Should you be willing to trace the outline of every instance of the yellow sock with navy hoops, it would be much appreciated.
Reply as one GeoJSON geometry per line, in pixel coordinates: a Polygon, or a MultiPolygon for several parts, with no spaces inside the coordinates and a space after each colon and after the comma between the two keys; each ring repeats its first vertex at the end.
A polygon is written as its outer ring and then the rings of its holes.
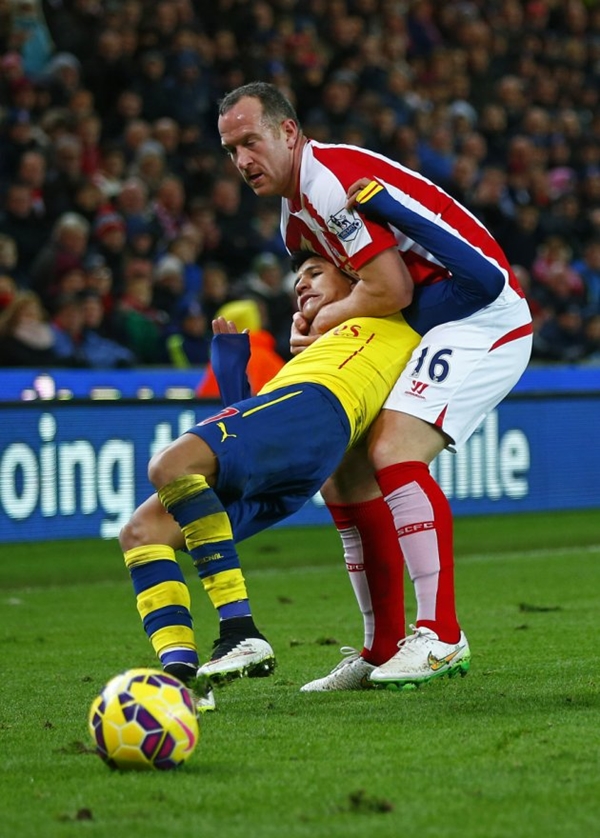
{"type": "Polygon", "coordinates": [[[166,545],[144,545],[125,552],[124,559],[132,580],[137,602],[137,608],[143,622],[144,629],[164,668],[185,681],[195,676],[199,663],[190,608],[190,594],[173,549],[166,545]]]}
{"type": "Polygon", "coordinates": [[[183,475],[159,490],[158,495],[165,508],[179,524],[185,537],[186,545],[205,589],[221,620],[251,616],[246,587],[233,537],[230,521],[221,502],[202,475],[183,475]]]}

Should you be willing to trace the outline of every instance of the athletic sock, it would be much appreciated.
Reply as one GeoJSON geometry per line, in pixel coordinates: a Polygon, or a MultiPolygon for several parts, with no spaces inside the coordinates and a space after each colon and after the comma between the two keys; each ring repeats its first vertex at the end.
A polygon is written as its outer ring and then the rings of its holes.
{"type": "Polygon", "coordinates": [[[430,474],[428,466],[422,462],[404,462],[387,467],[377,472],[376,477],[386,502],[392,513],[401,548],[411,579],[414,583],[417,602],[417,615],[416,626],[433,629],[443,642],[454,643],[458,641],[460,632],[455,610],[453,540],[453,522],[449,503],[445,495],[430,474]]]}
{"type": "Polygon", "coordinates": [[[196,679],[198,666],[193,666],[186,663],[178,662],[171,663],[164,663],[163,666],[165,672],[180,680],[187,685],[191,684],[196,679]]]}
{"type": "Polygon", "coordinates": [[[220,625],[220,634],[221,638],[228,636],[234,636],[240,639],[255,638],[265,639],[256,626],[251,615],[244,617],[238,617],[221,620],[220,625]]]}
{"type": "Polygon", "coordinates": [[[169,483],[158,492],[160,500],[182,529],[187,548],[210,600],[222,619],[251,616],[251,610],[229,519],[223,505],[202,475],[185,475],[169,483]]]}
{"type": "Polygon", "coordinates": [[[173,549],[166,545],[145,545],[124,552],[124,560],[133,584],[138,611],[142,619],[144,629],[154,649],[162,664],[178,662],[198,668],[198,656],[194,636],[189,591],[173,549]]]}
{"type": "Polygon", "coordinates": [[[383,498],[377,498],[366,502],[355,504],[329,504],[328,508],[342,540],[345,562],[353,590],[363,617],[364,629],[364,646],[361,652],[362,658],[375,665],[381,665],[396,653],[398,641],[405,636],[404,595],[404,565],[392,516],[383,498]]]}

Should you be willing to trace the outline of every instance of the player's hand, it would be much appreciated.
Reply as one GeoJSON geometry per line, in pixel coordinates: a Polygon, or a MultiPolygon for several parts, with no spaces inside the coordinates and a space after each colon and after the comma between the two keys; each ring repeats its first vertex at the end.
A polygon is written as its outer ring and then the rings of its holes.
{"type": "MultiPolygon", "coordinates": [[[[212,322],[213,335],[224,334],[239,334],[237,327],[233,321],[228,321],[223,317],[217,317],[212,322]]],[[[247,334],[249,330],[245,329],[241,334],[247,334]]]]}
{"type": "Polygon", "coordinates": [[[297,311],[293,316],[290,338],[290,351],[292,355],[298,354],[312,344],[317,339],[318,335],[312,335],[308,334],[310,327],[310,323],[297,311]]]}
{"type": "Polygon", "coordinates": [[[370,183],[372,179],[368,178],[361,178],[353,183],[349,188],[346,195],[346,208],[350,209],[354,206],[357,194],[370,183]]]}

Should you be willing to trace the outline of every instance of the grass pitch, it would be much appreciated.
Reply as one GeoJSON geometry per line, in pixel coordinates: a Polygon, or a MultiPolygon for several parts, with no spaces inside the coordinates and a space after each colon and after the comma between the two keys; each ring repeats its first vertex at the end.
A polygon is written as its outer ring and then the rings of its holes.
{"type": "MultiPolygon", "coordinates": [[[[363,634],[333,529],[271,530],[241,546],[256,619],[276,649],[279,665],[273,678],[240,681],[217,691],[218,712],[203,717],[200,745],[184,768],[172,773],[111,773],[91,750],[86,727],[87,710],[95,694],[113,674],[133,666],[156,665],[141,626],[116,542],[79,542],[2,546],[0,588],[3,676],[0,680],[0,836],[13,838],[213,836],[224,838],[349,838],[376,835],[386,838],[577,838],[600,835],[600,677],[598,673],[598,632],[600,605],[600,531],[598,511],[458,520],[456,537],[459,613],[473,652],[472,670],[467,678],[440,681],[408,693],[386,692],[299,694],[299,685],[328,671],[339,659],[339,645],[360,645],[363,634]]],[[[189,573],[198,637],[205,655],[216,632],[216,619],[193,573],[189,573]]],[[[407,615],[412,620],[415,606],[408,600],[407,615]]]]}

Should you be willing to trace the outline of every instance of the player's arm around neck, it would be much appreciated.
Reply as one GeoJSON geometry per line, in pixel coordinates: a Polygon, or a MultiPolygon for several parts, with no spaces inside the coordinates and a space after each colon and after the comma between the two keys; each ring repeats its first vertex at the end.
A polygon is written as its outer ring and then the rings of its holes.
{"type": "Polygon", "coordinates": [[[360,280],[353,289],[351,294],[344,299],[329,304],[318,313],[311,327],[311,332],[323,333],[354,316],[385,316],[395,313],[409,305],[412,300],[413,284],[407,269],[396,248],[391,248],[379,254],[363,266],[359,272],[360,280]]]}

